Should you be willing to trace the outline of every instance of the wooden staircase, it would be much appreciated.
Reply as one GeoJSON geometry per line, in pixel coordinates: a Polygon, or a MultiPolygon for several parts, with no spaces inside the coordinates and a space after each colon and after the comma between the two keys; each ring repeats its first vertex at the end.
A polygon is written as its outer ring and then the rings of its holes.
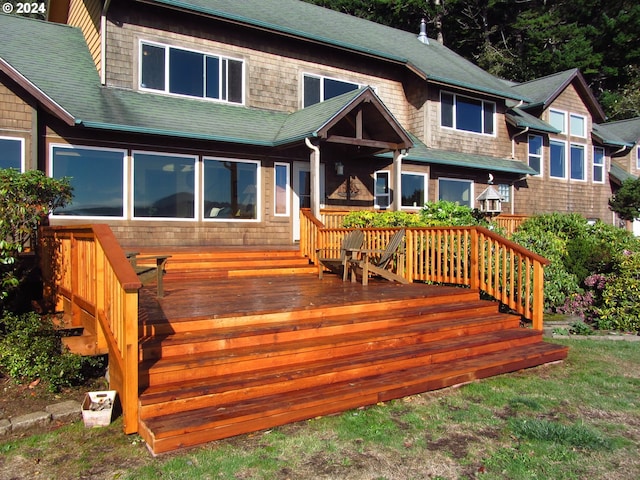
{"type": "MultiPolygon", "coordinates": [[[[172,257],[166,278],[169,293],[173,282],[183,282],[185,278],[244,278],[252,270],[258,275],[293,269],[303,275],[265,279],[265,291],[258,291],[255,281],[247,295],[283,295],[285,282],[295,292],[305,290],[300,284],[327,286],[326,282],[335,282],[337,294],[331,300],[311,299],[303,305],[276,311],[272,308],[240,314],[229,313],[193,318],[157,319],[143,315],[139,353],[140,359],[139,432],[155,454],[359,407],[564,359],[567,354],[567,348],[543,342],[542,332],[520,327],[520,317],[499,312],[498,303],[480,300],[478,291],[462,288],[419,285],[393,286],[387,282],[365,286],[341,283],[328,274],[322,282],[308,273],[307,266],[292,266],[284,253],[283,266],[271,264],[273,252],[256,255],[256,269],[247,268],[249,260],[230,260],[222,254],[216,259],[207,258],[208,269],[200,264],[197,254],[171,252],[172,257]],[[346,288],[353,292],[363,292],[363,297],[351,302],[344,299],[346,288]],[[377,287],[383,296],[372,299],[377,287]],[[412,293],[404,298],[398,296],[403,290],[412,293]],[[222,265],[228,263],[230,267],[225,275],[222,265]]],[[[162,302],[172,302],[170,293],[162,302]]]]}

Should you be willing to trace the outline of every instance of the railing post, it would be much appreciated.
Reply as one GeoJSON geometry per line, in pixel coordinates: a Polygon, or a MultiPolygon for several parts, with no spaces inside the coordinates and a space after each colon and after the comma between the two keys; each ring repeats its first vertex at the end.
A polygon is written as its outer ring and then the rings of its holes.
{"type": "Polygon", "coordinates": [[[138,377],[139,373],[138,350],[138,292],[125,294],[124,316],[128,320],[125,321],[124,340],[124,347],[122,352],[125,373],[122,387],[125,398],[123,402],[124,430],[127,434],[138,432],[138,388],[139,384],[138,377]]]}
{"type": "Polygon", "coordinates": [[[481,273],[479,270],[479,257],[480,253],[479,242],[479,233],[477,228],[472,227],[470,233],[471,246],[470,255],[470,289],[478,289],[480,284],[480,277],[481,273]]]}
{"type": "Polygon", "coordinates": [[[534,263],[534,277],[533,300],[532,325],[534,330],[543,331],[544,301],[544,269],[542,264],[537,259],[534,263]]]}

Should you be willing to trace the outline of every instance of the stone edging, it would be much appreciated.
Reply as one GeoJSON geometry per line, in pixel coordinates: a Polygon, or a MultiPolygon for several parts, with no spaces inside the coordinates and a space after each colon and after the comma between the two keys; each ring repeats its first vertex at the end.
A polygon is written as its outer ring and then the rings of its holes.
{"type": "Polygon", "coordinates": [[[82,418],[82,407],[80,403],[74,400],[71,400],[46,406],[45,411],[31,413],[8,419],[0,419],[0,436],[2,436],[36,427],[46,427],[55,421],[64,422],[73,422],[82,418]]]}

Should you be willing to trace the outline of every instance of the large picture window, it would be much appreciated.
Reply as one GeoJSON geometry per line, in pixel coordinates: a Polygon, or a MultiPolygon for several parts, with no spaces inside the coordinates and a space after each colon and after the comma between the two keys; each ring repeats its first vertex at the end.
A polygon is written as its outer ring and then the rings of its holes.
{"type": "Polygon", "coordinates": [[[51,146],[50,160],[52,177],[58,179],[68,177],[73,188],[73,198],[70,204],[56,211],[55,215],[83,216],[92,217],[124,217],[125,206],[124,179],[124,170],[126,151],[120,150],[84,147],[73,147],[57,145],[51,146]]]}
{"type": "Polygon", "coordinates": [[[305,74],[303,78],[303,106],[307,107],[351,91],[361,88],[360,84],[327,77],[305,74]]]}
{"type": "Polygon", "coordinates": [[[389,171],[380,171],[375,173],[374,183],[375,182],[374,188],[375,190],[375,207],[378,208],[385,209],[389,207],[391,202],[390,175],[389,171]]]}
{"type": "Polygon", "coordinates": [[[566,146],[565,142],[550,140],[550,176],[556,178],[566,178],[566,146]]]}
{"type": "Polygon", "coordinates": [[[494,134],[495,103],[467,97],[450,93],[441,92],[441,126],[464,131],[490,135],[494,134]]]}
{"type": "Polygon", "coordinates": [[[134,190],[133,201],[134,217],[141,218],[195,219],[195,193],[196,157],[142,152],[133,152],[133,180],[134,190]]]}
{"type": "Polygon", "coordinates": [[[213,99],[233,103],[243,104],[244,92],[244,64],[240,60],[157,44],[141,42],[140,53],[140,88],[174,94],[213,99]]]}
{"type": "Polygon", "coordinates": [[[427,194],[427,175],[420,173],[402,173],[401,177],[402,203],[402,207],[413,208],[422,208],[426,202],[427,194]]]}
{"type": "Polygon", "coordinates": [[[604,183],[605,159],[605,152],[604,148],[600,147],[594,147],[593,168],[593,183],[604,183]]]}
{"type": "Polygon", "coordinates": [[[473,208],[472,202],[473,194],[472,190],[473,186],[473,182],[469,180],[454,179],[440,178],[438,181],[438,199],[441,200],[448,201],[473,208]]]}
{"type": "Polygon", "coordinates": [[[529,166],[537,172],[537,176],[542,174],[542,167],[543,137],[538,135],[529,135],[528,140],[528,146],[529,150],[528,159],[529,166]]]}
{"type": "Polygon", "coordinates": [[[222,219],[227,220],[258,220],[259,176],[259,162],[204,158],[204,176],[203,180],[204,194],[203,198],[205,217],[214,220],[222,219]]]}
{"type": "Polygon", "coordinates": [[[570,149],[570,178],[573,180],[586,180],[585,155],[585,149],[584,145],[571,144],[570,149]]]}
{"type": "Polygon", "coordinates": [[[24,167],[24,140],[15,138],[5,137],[0,137],[0,169],[7,169],[9,168],[22,171],[24,167]]]}

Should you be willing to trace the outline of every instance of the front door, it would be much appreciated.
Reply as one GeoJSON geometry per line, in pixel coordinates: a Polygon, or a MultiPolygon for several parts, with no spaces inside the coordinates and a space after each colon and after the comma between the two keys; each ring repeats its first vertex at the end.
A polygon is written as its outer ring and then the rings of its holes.
{"type": "MultiPolygon", "coordinates": [[[[310,180],[311,176],[309,163],[303,162],[293,162],[293,241],[300,241],[300,210],[303,208],[311,208],[311,195],[310,180]]],[[[324,165],[320,164],[320,198],[324,199],[324,165]]]]}

